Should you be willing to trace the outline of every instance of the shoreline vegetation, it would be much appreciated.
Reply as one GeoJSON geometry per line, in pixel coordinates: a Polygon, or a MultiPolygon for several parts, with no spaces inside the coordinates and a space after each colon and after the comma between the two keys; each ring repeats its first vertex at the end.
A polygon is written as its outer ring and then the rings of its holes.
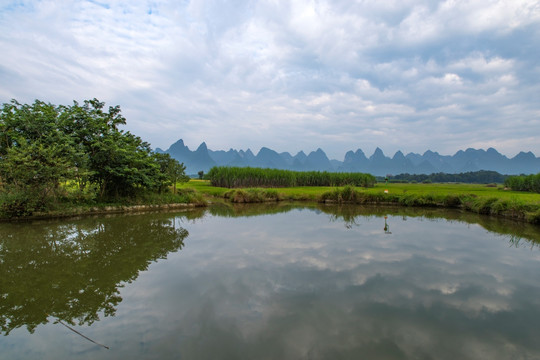
{"type": "Polygon", "coordinates": [[[118,106],[106,108],[104,103],[94,99],[80,104],[76,102],[69,106],[55,105],[37,100],[32,104],[21,104],[15,100],[4,104],[0,111],[0,218],[24,218],[49,214],[65,214],[97,211],[108,207],[179,203],[198,203],[198,195],[190,191],[176,192],[177,184],[190,180],[185,174],[185,166],[169,156],[152,151],[149,144],[128,131],[119,128],[127,123],[118,106]]]}
{"type": "Polygon", "coordinates": [[[22,221],[94,215],[190,209],[222,204],[255,204],[289,202],[308,202],[334,206],[357,205],[361,208],[375,208],[381,206],[422,209],[429,211],[437,209],[456,209],[475,214],[489,215],[539,225],[540,221],[540,194],[506,190],[502,186],[494,187],[490,184],[485,185],[475,184],[390,184],[378,183],[369,188],[363,188],[347,185],[339,187],[325,186],[315,186],[272,188],[229,188],[212,186],[209,180],[193,180],[177,184],[178,193],[174,196],[170,193],[157,196],[112,202],[91,204],[60,203],[49,211],[36,212],[29,216],[9,217],[1,217],[0,221],[22,221]]]}
{"type": "Polygon", "coordinates": [[[129,212],[156,211],[202,207],[221,202],[241,204],[289,201],[314,202],[334,205],[353,204],[364,206],[393,206],[419,208],[436,208],[459,209],[473,213],[502,217],[538,225],[540,221],[540,194],[508,190],[501,185],[495,187],[491,184],[450,184],[436,183],[428,184],[416,183],[412,184],[398,183],[387,184],[377,183],[368,188],[349,185],[341,186],[306,186],[271,188],[230,188],[213,186],[209,180],[198,180],[192,179],[188,182],[177,183],[177,194],[167,193],[143,197],[98,203],[88,203],[58,202],[48,210],[35,212],[30,215],[1,217],[1,221],[27,220],[129,212]]]}
{"type": "Polygon", "coordinates": [[[495,187],[491,184],[445,184],[441,183],[429,184],[390,184],[378,183],[368,188],[356,187],[349,185],[339,187],[325,186],[274,188],[228,188],[212,186],[209,180],[193,180],[182,185],[179,189],[191,189],[206,196],[210,199],[219,199],[236,203],[257,203],[281,201],[311,201],[329,204],[383,205],[411,207],[461,209],[473,213],[503,217],[535,224],[540,224],[540,194],[514,191],[506,189],[501,185],[495,187]]]}
{"type": "Polygon", "coordinates": [[[540,194],[508,190],[501,185],[495,187],[491,184],[478,184],[434,183],[430,184],[416,183],[377,183],[370,187],[356,187],[351,185],[339,186],[307,186],[272,188],[230,188],[213,186],[209,180],[200,180],[192,179],[188,182],[176,183],[177,194],[161,194],[133,199],[120,199],[116,202],[94,203],[83,204],[79,203],[58,203],[48,211],[36,212],[29,216],[9,217],[1,217],[0,221],[10,221],[73,217],[78,216],[181,209],[188,209],[222,203],[247,204],[293,201],[294,202],[312,202],[330,205],[354,204],[367,207],[376,206],[385,206],[433,209],[457,209],[472,213],[495,216],[540,225],[540,194]]]}
{"type": "MultiPolygon", "coordinates": [[[[68,106],[48,104],[37,100],[31,105],[18,103],[15,99],[0,108],[0,221],[10,220],[61,217],[108,213],[152,210],[207,205],[215,202],[256,203],[287,200],[308,201],[331,204],[385,205],[432,208],[453,208],[481,214],[493,215],[540,224],[540,174],[505,178],[504,185],[453,184],[441,183],[412,183],[380,182],[371,174],[310,171],[303,172],[272,169],[229,167],[213,167],[206,176],[201,170],[199,176],[209,180],[190,180],[185,173],[185,166],[166,154],[156,153],[139,137],[119,128],[126,123],[119,106],[106,108],[104,103],[94,99],[68,106]]],[[[493,174],[479,172],[471,175],[485,179],[493,174]]]]}

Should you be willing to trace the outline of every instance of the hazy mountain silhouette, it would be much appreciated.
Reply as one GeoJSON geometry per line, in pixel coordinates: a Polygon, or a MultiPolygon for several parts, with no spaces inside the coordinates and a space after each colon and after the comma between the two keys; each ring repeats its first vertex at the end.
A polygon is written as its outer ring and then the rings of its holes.
{"type": "Polygon", "coordinates": [[[275,168],[302,171],[314,170],[323,171],[356,172],[367,172],[375,175],[400,174],[404,173],[415,174],[428,174],[440,172],[449,173],[459,173],[472,171],[487,170],[496,171],[502,174],[528,174],[540,172],[540,159],[531,152],[521,152],[511,159],[492,148],[486,150],[469,148],[465,150],[460,150],[453,155],[444,155],[428,150],[422,154],[411,153],[404,155],[401,151],[397,151],[392,157],[387,156],[378,147],[369,159],[361,149],[348,151],[345,155],[343,161],[329,159],[324,151],[320,148],[307,154],[302,151],[293,156],[287,152],[279,153],[266,147],[262,147],[256,156],[250,149],[238,151],[234,149],[214,151],[208,149],[204,142],[194,151],[189,150],[181,138],[165,151],[158,148],[155,152],[165,152],[186,165],[186,174],[195,174],[199,171],[207,172],[212,166],[246,166],[266,168],[275,168]]]}

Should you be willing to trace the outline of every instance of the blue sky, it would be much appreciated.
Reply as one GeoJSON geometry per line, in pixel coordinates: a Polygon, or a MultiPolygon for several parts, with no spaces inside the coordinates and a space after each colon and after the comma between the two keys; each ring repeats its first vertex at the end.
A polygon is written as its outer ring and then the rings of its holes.
{"type": "Polygon", "coordinates": [[[153,147],[166,148],[181,137],[192,150],[204,141],[212,150],[247,149],[257,152],[262,146],[293,153],[323,148],[331,158],[342,160],[346,151],[361,148],[370,156],[378,145],[390,157],[397,151],[423,153],[427,148],[449,156],[460,149],[493,147],[510,157],[522,150],[540,155],[540,2],[536,0],[431,1],[387,0],[282,1],[278,0],[242,1],[167,1],[136,1],[0,0],[0,103],[15,99],[26,104],[38,99],[60,105],[95,97],[109,105],[120,105],[130,131],[150,142],[153,147]]]}

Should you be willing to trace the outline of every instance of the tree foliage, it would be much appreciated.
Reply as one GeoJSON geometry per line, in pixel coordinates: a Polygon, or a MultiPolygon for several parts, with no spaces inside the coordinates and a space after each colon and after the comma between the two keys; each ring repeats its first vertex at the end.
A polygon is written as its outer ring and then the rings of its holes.
{"type": "Polygon", "coordinates": [[[37,100],[32,104],[21,104],[15,100],[4,104],[0,112],[0,177],[4,199],[2,206],[16,216],[44,208],[47,203],[62,194],[61,183],[74,183],[80,190],[89,187],[97,189],[97,196],[104,198],[133,196],[142,191],[162,191],[169,185],[182,178],[185,168],[174,159],[163,159],[152,152],[150,145],[128,131],[120,130],[119,126],[127,124],[119,106],[105,108],[105,104],[95,99],[85,101],[82,105],[76,102],[69,106],[62,105],[57,106],[37,100]],[[164,169],[162,161],[167,163],[164,169]],[[11,200],[5,201],[6,196],[11,200]]]}
{"type": "Polygon", "coordinates": [[[154,153],[155,159],[159,165],[160,169],[163,178],[159,192],[163,191],[164,187],[172,185],[174,193],[176,193],[176,184],[179,182],[185,182],[189,181],[189,177],[185,173],[186,168],[183,163],[180,163],[176,160],[170,157],[170,155],[166,153],[154,153]]]}

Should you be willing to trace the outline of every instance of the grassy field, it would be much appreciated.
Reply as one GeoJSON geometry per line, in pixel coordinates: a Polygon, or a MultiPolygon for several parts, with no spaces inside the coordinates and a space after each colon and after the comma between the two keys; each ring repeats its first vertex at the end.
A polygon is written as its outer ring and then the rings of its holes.
{"type": "Polygon", "coordinates": [[[347,187],[300,187],[265,189],[252,188],[248,189],[230,189],[211,186],[209,182],[204,180],[193,180],[180,186],[182,188],[190,188],[202,194],[210,197],[227,199],[233,202],[244,203],[283,200],[306,200],[323,202],[369,204],[374,204],[427,207],[459,208],[476,213],[496,215],[523,220],[532,223],[540,223],[540,194],[534,193],[505,190],[501,185],[496,187],[474,184],[384,184],[378,183],[373,188],[347,187]]]}
{"type": "MultiPolygon", "coordinates": [[[[522,202],[535,204],[540,206],[540,194],[534,193],[504,190],[502,186],[494,187],[478,184],[448,184],[396,183],[387,185],[379,183],[371,188],[356,188],[359,192],[374,194],[384,193],[384,190],[388,190],[388,195],[403,195],[407,194],[422,195],[432,194],[435,195],[454,195],[471,194],[481,197],[495,197],[506,200],[517,200],[522,202]]],[[[275,190],[284,195],[284,199],[299,200],[319,200],[322,195],[327,192],[335,189],[335,187],[291,187],[289,188],[275,188],[275,190]]],[[[221,197],[231,189],[212,186],[208,180],[192,180],[187,183],[178,184],[178,188],[191,188],[203,194],[221,197]]]]}
{"type": "MultiPolygon", "coordinates": [[[[330,191],[335,187],[291,187],[287,188],[272,188],[282,195],[282,199],[295,200],[311,200],[316,201],[320,199],[323,193],[330,191]]],[[[226,193],[230,192],[231,189],[220,187],[213,187],[208,180],[195,180],[191,179],[188,183],[178,184],[178,188],[191,188],[202,194],[217,197],[224,197],[226,193]]]]}
{"type": "Polygon", "coordinates": [[[482,197],[495,197],[508,200],[516,199],[521,201],[535,203],[540,206],[540,194],[525,192],[521,192],[506,190],[502,186],[494,187],[490,187],[480,184],[442,184],[438,183],[432,184],[418,184],[389,184],[385,186],[384,184],[377,184],[374,188],[366,190],[369,192],[379,192],[388,189],[390,194],[416,194],[420,195],[429,194],[446,194],[450,195],[469,194],[473,194],[482,197]]]}

